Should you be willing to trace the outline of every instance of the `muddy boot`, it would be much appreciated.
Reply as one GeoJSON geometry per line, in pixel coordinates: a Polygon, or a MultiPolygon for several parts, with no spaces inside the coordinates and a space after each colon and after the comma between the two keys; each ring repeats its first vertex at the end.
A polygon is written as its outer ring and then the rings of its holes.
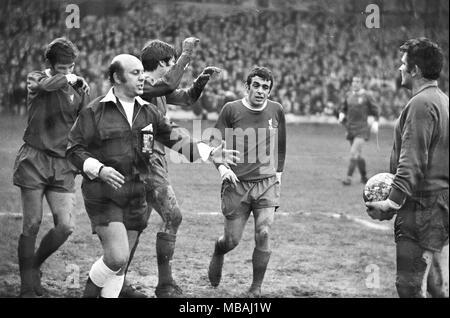
{"type": "Polygon", "coordinates": [[[157,232],[156,248],[158,268],[158,284],[155,290],[155,295],[159,298],[176,298],[183,297],[183,293],[181,288],[177,285],[173,279],[172,274],[171,264],[174,252],[175,245],[176,239],[176,235],[163,232],[157,232]]]}
{"type": "Polygon", "coordinates": [[[18,247],[18,257],[20,274],[21,284],[20,289],[20,293],[19,297],[26,298],[34,298],[37,296],[34,290],[33,269],[34,251],[36,239],[36,236],[28,236],[20,235],[18,247]]]}
{"type": "Polygon", "coordinates": [[[270,259],[271,251],[262,251],[256,248],[255,248],[253,252],[252,260],[253,268],[253,280],[252,284],[247,293],[249,298],[259,298],[261,295],[261,286],[264,278],[268,263],[270,259]]]}
{"type": "Polygon", "coordinates": [[[83,295],[83,298],[99,298],[101,293],[101,290],[102,288],[98,286],[93,283],[90,277],[88,277],[83,295]]]}

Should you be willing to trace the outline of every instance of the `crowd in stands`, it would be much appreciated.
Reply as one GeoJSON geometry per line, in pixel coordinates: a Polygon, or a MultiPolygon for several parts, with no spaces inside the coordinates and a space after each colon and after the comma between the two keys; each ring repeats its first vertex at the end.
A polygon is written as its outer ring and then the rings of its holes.
{"type": "MultiPolygon", "coordinates": [[[[19,45],[24,58],[11,63],[8,72],[15,74],[13,81],[2,76],[13,103],[25,106],[26,85],[25,81],[28,71],[43,68],[43,51],[47,43],[57,37],[65,35],[76,44],[80,52],[75,71],[88,80],[94,97],[106,92],[109,84],[106,75],[107,68],[113,56],[122,53],[139,54],[140,50],[148,40],[157,38],[172,44],[179,50],[184,37],[195,36],[201,40],[199,49],[182,82],[182,86],[189,85],[205,66],[212,65],[220,67],[224,70],[218,77],[211,80],[193,110],[199,114],[202,110],[219,111],[226,101],[243,96],[246,72],[254,65],[266,66],[272,70],[275,76],[275,85],[270,98],[281,103],[287,112],[302,115],[332,115],[341,104],[353,75],[363,76],[366,89],[371,91],[381,108],[383,116],[389,119],[396,117],[409,98],[407,91],[398,87],[398,70],[400,59],[398,47],[407,38],[425,35],[424,28],[409,26],[391,28],[369,29],[364,26],[365,17],[353,15],[336,16],[324,12],[276,11],[242,9],[208,6],[199,7],[192,4],[153,5],[143,1],[130,1],[119,15],[82,16],[79,29],[67,29],[65,25],[66,12],[62,11],[45,17],[32,15],[26,23],[30,25],[27,37],[22,37],[19,45]]],[[[436,39],[444,49],[446,58],[443,76],[439,86],[448,94],[448,29],[437,33],[440,38],[436,39]]]]}

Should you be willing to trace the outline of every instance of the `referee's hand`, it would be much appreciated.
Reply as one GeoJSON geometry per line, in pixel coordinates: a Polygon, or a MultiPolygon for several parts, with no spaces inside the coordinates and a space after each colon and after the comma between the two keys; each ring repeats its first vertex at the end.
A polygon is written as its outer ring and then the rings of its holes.
{"type": "Polygon", "coordinates": [[[104,166],[101,170],[99,174],[99,178],[108,184],[112,186],[115,190],[120,189],[125,182],[125,177],[113,168],[112,167],[104,166]]]}

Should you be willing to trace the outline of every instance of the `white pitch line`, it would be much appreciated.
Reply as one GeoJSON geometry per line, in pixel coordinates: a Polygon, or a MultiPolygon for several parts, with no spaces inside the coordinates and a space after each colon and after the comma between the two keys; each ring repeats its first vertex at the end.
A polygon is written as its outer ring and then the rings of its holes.
{"type": "MultiPolygon", "coordinates": [[[[288,216],[296,214],[300,214],[305,216],[320,215],[328,217],[335,219],[342,219],[352,221],[359,224],[371,229],[383,231],[391,231],[391,227],[380,224],[377,224],[360,218],[351,216],[344,214],[333,213],[319,212],[304,212],[301,211],[297,212],[276,212],[275,215],[278,216],[288,216]]],[[[222,215],[222,212],[199,212],[195,214],[202,215],[209,215],[211,216],[222,215]]]]}
{"type": "MultiPolygon", "coordinates": [[[[289,216],[294,214],[308,216],[316,215],[320,215],[335,219],[340,219],[352,221],[356,223],[360,224],[368,228],[381,231],[391,231],[391,227],[384,225],[375,223],[356,217],[351,216],[344,214],[333,213],[319,212],[305,212],[299,211],[297,212],[276,212],[276,216],[289,216]]],[[[0,212],[0,217],[4,216],[7,217],[21,218],[23,217],[22,213],[12,212],[0,212]]],[[[222,212],[197,212],[196,215],[206,215],[213,216],[222,215],[222,212]]]]}

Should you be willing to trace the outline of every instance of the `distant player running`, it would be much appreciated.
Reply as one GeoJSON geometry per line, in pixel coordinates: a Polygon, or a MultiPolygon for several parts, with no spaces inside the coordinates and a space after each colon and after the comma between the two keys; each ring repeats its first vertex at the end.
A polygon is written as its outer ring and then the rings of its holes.
{"type": "Polygon", "coordinates": [[[361,176],[361,183],[367,183],[367,177],[366,162],[362,155],[363,146],[370,136],[370,132],[377,134],[378,130],[379,109],[371,96],[362,86],[362,81],[360,77],[354,76],[352,80],[352,85],[351,90],[347,95],[345,99],[344,104],[339,114],[339,121],[345,125],[347,130],[347,140],[349,140],[351,146],[350,153],[350,160],[346,178],[341,182],[345,185],[351,185],[353,172],[357,166],[361,176]],[[374,116],[376,120],[372,123],[368,123],[369,116],[374,116]]]}
{"type": "Polygon", "coordinates": [[[65,153],[68,141],[68,134],[80,111],[87,102],[86,94],[90,91],[84,79],[73,74],[74,62],[77,55],[77,50],[73,43],[64,38],[57,38],[48,45],[44,55],[49,68],[43,71],[35,71],[28,74],[27,80],[28,96],[27,100],[28,108],[28,121],[23,139],[25,143],[20,149],[15,161],[13,181],[16,186],[20,186],[23,212],[23,229],[19,240],[18,253],[21,282],[20,296],[25,297],[43,296],[44,291],[41,285],[40,265],[65,242],[73,230],[74,224],[71,212],[74,206],[75,194],[74,182],[75,170],[66,159],[65,153]],[[45,196],[52,212],[55,225],[43,238],[35,253],[35,245],[42,218],[43,196],[45,196]]]}
{"type": "Polygon", "coordinates": [[[212,286],[218,286],[221,280],[224,255],[238,245],[251,212],[255,219],[255,246],[252,257],[253,271],[253,281],[245,297],[259,297],[261,293],[261,287],[271,253],[269,242],[269,231],[274,219],[274,212],[279,205],[280,195],[281,176],[284,166],[286,143],[285,117],[283,108],[279,103],[268,100],[273,84],[273,74],[265,67],[256,67],[248,74],[246,85],[248,94],[245,98],[225,104],[219,116],[216,127],[220,132],[228,147],[241,150],[241,161],[231,168],[222,165],[218,167],[222,180],[221,198],[222,202],[222,212],[225,218],[224,233],[216,242],[214,252],[209,267],[208,275],[212,286]]]}

